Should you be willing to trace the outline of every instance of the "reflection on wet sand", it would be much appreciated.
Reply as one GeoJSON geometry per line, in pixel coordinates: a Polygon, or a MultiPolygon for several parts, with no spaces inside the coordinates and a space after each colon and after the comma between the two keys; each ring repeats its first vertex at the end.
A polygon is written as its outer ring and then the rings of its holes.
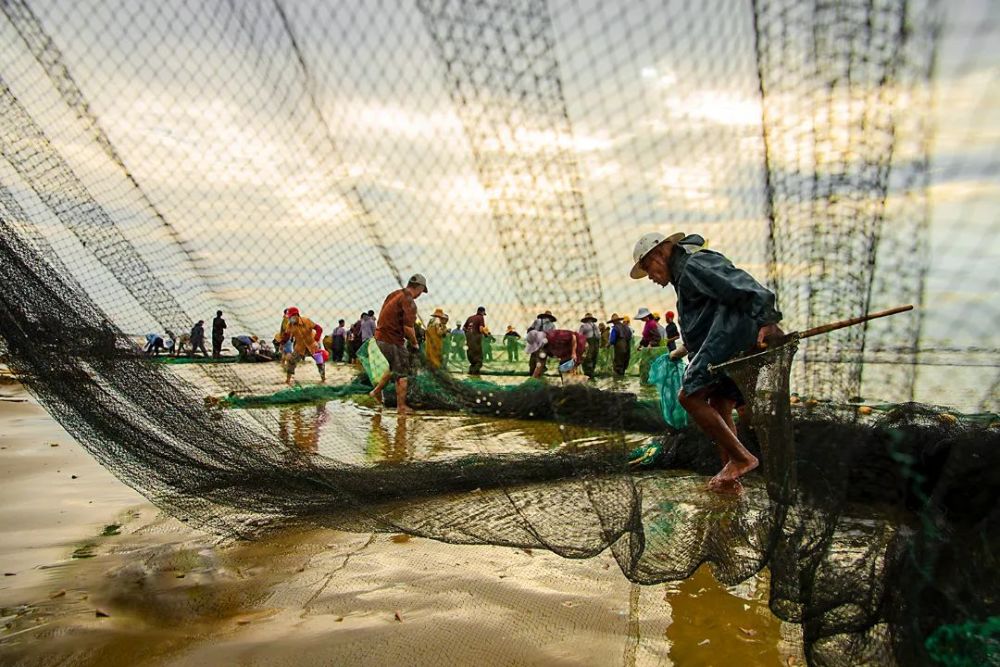
{"type": "Polygon", "coordinates": [[[320,432],[324,424],[328,421],[329,415],[325,404],[322,405],[280,409],[278,435],[280,440],[290,451],[305,454],[317,454],[319,449],[320,432]]]}
{"type": "Polygon", "coordinates": [[[369,406],[350,401],[332,401],[319,405],[304,405],[269,409],[276,417],[278,439],[287,450],[320,456],[312,461],[320,466],[325,458],[338,464],[361,465],[383,462],[433,461],[472,455],[513,455],[551,452],[576,453],[596,446],[626,452],[646,438],[640,434],[630,434],[577,425],[543,421],[524,421],[513,419],[496,419],[450,412],[422,412],[401,416],[393,409],[369,406]]]}
{"type": "Polygon", "coordinates": [[[407,439],[407,426],[408,416],[404,414],[397,414],[395,418],[395,425],[394,434],[390,436],[383,424],[383,413],[380,409],[372,414],[371,444],[366,450],[374,458],[397,463],[403,462],[411,458],[410,444],[407,439]]]}

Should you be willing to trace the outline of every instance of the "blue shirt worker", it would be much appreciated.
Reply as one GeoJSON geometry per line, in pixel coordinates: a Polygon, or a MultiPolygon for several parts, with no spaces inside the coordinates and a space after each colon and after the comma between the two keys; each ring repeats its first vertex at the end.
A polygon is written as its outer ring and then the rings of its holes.
{"type": "Polygon", "coordinates": [[[613,372],[616,377],[623,378],[630,362],[633,334],[632,330],[616,312],[607,323],[611,325],[609,337],[609,344],[613,351],[613,372]]]}
{"type": "Polygon", "coordinates": [[[698,235],[649,233],[643,236],[636,243],[633,254],[634,264],[630,274],[633,279],[647,278],[663,287],[672,284],[676,294],[680,331],[688,351],[689,361],[678,397],[680,402],[698,425],[719,447],[723,468],[708,484],[715,491],[738,494],[742,489],[739,478],[759,465],[758,460],[739,441],[732,415],[733,409],[743,402],[743,397],[730,377],[710,373],[709,366],[725,362],[746,351],[767,346],[768,341],[784,334],[777,325],[783,316],[776,308],[776,295],[760,284],[747,272],[737,268],[723,254],[707,249],[705,239],[698,235]]]}

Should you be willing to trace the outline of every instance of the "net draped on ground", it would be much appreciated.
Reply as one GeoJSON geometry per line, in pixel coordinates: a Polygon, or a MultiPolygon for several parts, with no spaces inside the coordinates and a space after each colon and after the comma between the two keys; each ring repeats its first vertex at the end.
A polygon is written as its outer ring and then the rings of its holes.
{"type": "MultiPolygon", "coordinates": [[[[422,0],[410,3],[142,3],[121,7],[7,0],[0,7],[0,344],[6,362],[61,423],[106,467],[162,507],[212,530],[245,538],[295,524],[411,533],[445,541],[540,547],[576,559],[611,549],[626,576],[641,584],[684,578],[706,561],[726,584],[769,570],[772,611],[803,626],[807,656],[815,665],[869,662],[979,664],[997,656],[998,428],[996,261],[996,141],[979,137],[996,107],[990,46],[997,34],[996,7],[971,0],[947,7],[928,1],[634,3],[422,0]],[[374,307],[412,271],[426,273],[432,292],[418,302],[424,316],[440,304],[458,325],[483,302],[497,339],[485,368],[495,373],[525,372],[526,359],[508,363],[500,336],[507,320],[520,328],[547,308],[569,329],[589,310],[601,318],[649,304],[652,284],[627,281],[631,244],[643,231],[696,231],[775,290],[789,331],[912,301],[915,313],[799,342],[725,368],[750,399],[752,416],[740,429],[764,464],[738,499],[707,493],[703,478],[720,467],[714,447],[694,429],[667,429],[657,397],[628,388],[527,381],[513,386],[424,371],[412,382],[413,404],[435,410],[586,426],[606,434],[599,446],[570,443],[547,452],[507,453],[502,440],[459,429],[442,434],[464,453],[439,459],[352,463],[291,448],[274,410],[224,408],[253,402],[255,379],[281,375],[276,364],[154,363],[136,353],[137,333],[180,331],[222,309],[234,334],[274,335],[282,308],[295,304],[327,329],[374,307]],[[635,433],[658,433],[659,469],[628,466],[635,433]],[[846,400],[864,395],[891,405],[864,416],[846,400]],[[936,93],[948,109],[936,116],[936,93]]],[[[272,394],[263,403],[350,399],[366,390],[357,383],[272,394]]],[[[598,371],[609,373],[609,352],[602,350],[598,371]]]]}

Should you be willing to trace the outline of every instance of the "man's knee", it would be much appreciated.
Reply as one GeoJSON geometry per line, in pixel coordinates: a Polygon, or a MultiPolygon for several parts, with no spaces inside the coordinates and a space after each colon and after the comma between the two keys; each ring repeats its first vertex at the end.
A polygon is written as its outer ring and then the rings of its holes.
{"type": "Polygon", "coordinates": [[[678,394],[678,400],[682,406],[689,411],[693,408],[700,406],[707,406],[708,402],[705,390],[699,390],[691,394],[687,393],[682,387],[678,394]]]}
{"type": "Polygon", "coordinates": [[[731,414],[736,405],[736,401],[730,398],[721,396],[710,396],[708,400],[709,405],[722,415],[731,414]]]}
{"type": "Polygon", "coordinates": [[[682,407],[688,409],[691,405],[691,399],[689,395],[682,389],[678,393],[678,400],[682,407]]]}

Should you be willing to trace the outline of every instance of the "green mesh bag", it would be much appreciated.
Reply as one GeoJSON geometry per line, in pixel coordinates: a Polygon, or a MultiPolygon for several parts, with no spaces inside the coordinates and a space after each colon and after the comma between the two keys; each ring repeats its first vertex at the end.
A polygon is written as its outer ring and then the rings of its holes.
{"type": "Polygon", "coordinates": [[[679,430],[688,427],[688,415],[685,409],[679,404],[678,395],[681,387],[685,365],[683,360],[671,360],[668,354],[661,354],[650,364],[648,376],[649,384],[655,385],[659,392],[661,412],[664,420],[669,426],[679,430]]]}
{"type": "Polygon", "coordinates": [[[389,370],[388,362],[382,353],[377,344],[374,343],[374,338],[370,338],[363,343],[358,352],[358,358],[364,370],[373,386],[377,384],[385,372],[389,370]]]}
{"type": "Polygon", "coordinates": [[[669,354],[669,349],[665,347],[651,347],[635,351],[638,358],[638,371],[641,384],[646,385],[656,384],[650,377],[650,373],[653,363],[664,355],[669,354]]]}

